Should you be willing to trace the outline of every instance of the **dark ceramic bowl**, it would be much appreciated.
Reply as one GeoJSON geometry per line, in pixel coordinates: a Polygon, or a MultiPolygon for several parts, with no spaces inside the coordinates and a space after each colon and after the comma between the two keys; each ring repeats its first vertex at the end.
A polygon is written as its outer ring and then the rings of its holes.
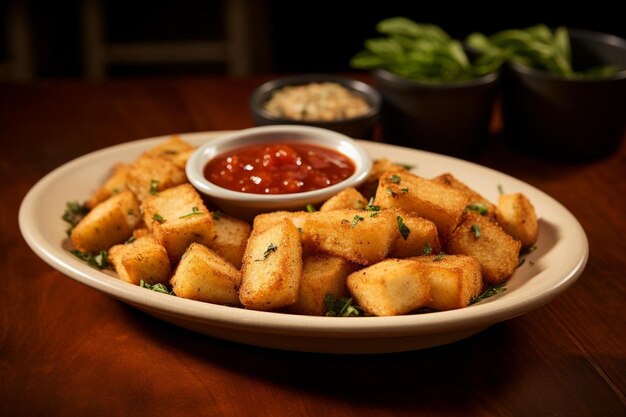
{"type": "Polygon", "coordinates": [[[494,73],[468,81],[452,83],[422,83],[404,79],[386,70],[376,70],[374,74],[376,85],[383,96],[382,123],[382,132],[384,141],[406,146],[461,157],[470,157],[479,152],[486,140],[495,97],[498,89],[499,73],[494,73]]]}
{"type": "Polygon", "coordinates": [[[379,116],[381,104],[380,94],[373,88],[367,84],[359,81],[340,76],[321,74],[305,74],[275,79],[259,86],[253,93],[250,100],[250,109],[254,122],[258,125],[290,124],[295,125],[308,125],[332,130],[346,135],[353,138],[367,139],[371,138],[379,116]],[[364,98],[370,109],[365,115],[353,118],[335,121],[307,121],[290,119],[276,116],[265,110],[265,105],[271,98],[274,92],[284,87],[289,86],[309,84],[315,82],[331,82],[338,83],[352,92],[364,98]]]}
{"type": "Polygon", "coordinates": [[[607,156],[617,149],[623,137],[626,120],[626,40],[611,35],[581,30],[570,30],[570,37],[574,69],[582,69],[609,64],[617,66],[622,70],[612,77],[599,79],[567,79],[517,64],[508,65],[503,72],[503,110],[505,137],[516,147],[541,156],[565,160],[588,160],[607,156]]]}

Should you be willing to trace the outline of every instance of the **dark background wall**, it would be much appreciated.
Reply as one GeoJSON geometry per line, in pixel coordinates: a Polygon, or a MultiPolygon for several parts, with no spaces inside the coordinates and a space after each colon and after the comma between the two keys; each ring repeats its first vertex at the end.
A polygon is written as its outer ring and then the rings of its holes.
{"type": "MultiPolygon", "coordinates": [[[[305,2],[299,1],[257,0],[263,12],[254,15],[252,24],[261,28],[265,34],[257,46],[265,57],[254,69],[258,72],[326,72],[349,71],[349,58],[362,48],[363,39],[376,36],[375,25],[381,19],[394,16],[406,16],[418,21],[438,24],[456,38],[462,39],[474,30],[488,34],[507,28],[524,27],[539,23],[597,30],[625,37],[626,21],[614,8],[616,3],[588,2],[584,5],[551,6],[550,2],[499,2],[497,6],[476,2],[459,3],[386,0],[373,2],[359,1],[321,0],[305,2]]],[[[104,2],[107,22],[107,36],[110,41],[123,40],[127,41],[212,39],[224,36],[223,3],[217,0],[207,1],[178,0],[165,2],[140,0],[136,1],[109,0],[104,2]]],[[[81,48],[81,0],[49,1],[30,0],[30,21],[35,48],[36,77],[79,77],[83,75],[81,48]]],[[[163,66],[121,66],[110,69],[109,76],[198,74],[224,72],[223,64],[182,64],[163,66]]],[[[0,31],[0,60],[6,56],[6,32],[0,31]]],[[[5,10],[8,0],[0,0],[0,14],[5,10]]]]}

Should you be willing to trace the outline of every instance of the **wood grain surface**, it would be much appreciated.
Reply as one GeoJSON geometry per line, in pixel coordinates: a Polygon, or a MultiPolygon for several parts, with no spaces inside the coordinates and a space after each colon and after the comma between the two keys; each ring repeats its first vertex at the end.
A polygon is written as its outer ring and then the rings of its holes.
{"type": "Polygon", "coordinates": [[[495,326],[471,338],[446,346],[406,353],[362,356],[309,354],[264,349],[227,342],[187,331],[153,318],[64,276],[40,260],[27,246],[16,223],[19,206],[28,189],[52,169],[90,151],[136,139],[172,133],[245,128],[253,125],[247,107],[251,91],[270,76],[241,79],[216,78],[182,79],[136,79],[93,83],[69,80],[0,85],[0,189],[2,202],[0,206],[0,416],[9,416],[342,416],[626,416],[626,142],[615,155],[600,161],[577,164],[548,161],[514,151],[495,137],[475,161],[510,174],[552,195],[573,213],[584,227],[590,242],[590,258],[585,271],[574,286],[545,307],[495,326]]]}

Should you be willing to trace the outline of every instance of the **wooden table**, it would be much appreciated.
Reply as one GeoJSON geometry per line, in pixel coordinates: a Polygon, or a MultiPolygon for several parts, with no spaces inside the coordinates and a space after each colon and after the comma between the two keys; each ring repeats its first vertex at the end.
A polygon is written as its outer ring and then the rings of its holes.
{"type": "Polygon", "coordinates": [[[252,126],[246,103],[251,92],[264,78],[242,79],[213,78],[189,80],[130,80],[90,83],[79,81],[46,81],[21,85],[0,85],[1,248],[0,327],[0,416],[146,415],[275,416],[415,416],[420,415],[527,416],[626,416],[626,141],[617,154],[605,160],[577,165],[549,162],[520,154],[495,141],[476,161],[519,178],[555,197],[579,219],[590,239],[590,258],[584,273],[572,288],[543,308],[491,328],[471,338],[447,346],[405,353],[370,356],[338,356],[277,351],[236,344],[197,334],[159,321],[62,275],[35,256],[21,237],[16,220],[20,201],[37,180],[56,167],[90,151],[131,140],[171,133],[243,128],[252,126]]]}

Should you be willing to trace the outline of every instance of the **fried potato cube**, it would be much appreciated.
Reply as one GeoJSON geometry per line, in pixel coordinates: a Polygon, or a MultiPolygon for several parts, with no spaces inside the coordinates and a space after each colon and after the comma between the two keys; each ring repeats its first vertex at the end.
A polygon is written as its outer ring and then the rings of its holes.
{"type": "Polygon", "coordinates": [[[156,193],[187,182],[184,166],[180,166],[168,159],[147,155],[143,155],[132,164],[127,176],[127,186],[137,197],[141,201],[156,193]]]}
{"type": "Polygon", "coordinates": [[[214,212],[212,216],[215,229],[216,237],[211,246],[214,251],[238,269],[242,267],[242,261],[248,239],[251,232],[251,227],[247,222],[228,216],[214,212]]]}
{"type": "Polygon", "coordinates": [[[533,206],[529,200],[523,193],[501,195],[499,199],[497,212],[497,220],[500,226],[509,234],[514,238],[522,242],[522,247],[529,247],[536,243],[538,232],[538,220],[533,206]]]}
{"type": "Polygon", "coordinates": [[[136,285],[139,285],[142,280],[152,285],[159,283],[166,284],[171,276],[171,268],[168,256],[164,247],[158,243],[152,235],[146,235],[135,239],[131,242],[113,246],[108,250],[109,260],[114,267],[120,279],[136,285]]]}
{"type": "Polygon", "coordinates": [[[150,196],[143,202],[144,221],[149,230],[151,230],[158,242],[165,247],[172,264],[177,263],[189,245],[194,242],[207,246],[211,246],[215,238],[215,227],[210,213],[203,203],[202,199],[193,187],[189,184],[183,184],[166,190],[150,196]]]}
{"type": "Polygon", "coordinates": [[[398,209],[386,209],[396,215],[397,222],[401,221],[405,228],[402,232],[398,226],[395,240],[388,257],[397,258],[405,258],[433,253],[438,253],[440,250],[440,243],[436,226],[432,221],[423,218],[411,213],[398,209]]]}
{"type": "Polygon", "coordinates": [[[348,295],[346,284],[346,277],[357,268],[357,265],[337,256],[320,254],[316,255],[306,256],[303,260],[303,269],[296,303],[288,307],[288,311],[298,314],[324,316],[326,312],[325,298],[328,294],[332,295],[337,298],[344,297],[348,295]]]}
{"type": "Polygon", "coordinates": [[[205,246],[197,243],[192,243],[185,252],[180,261],[173,276],[170,281],[173,291],[177,296],[189,299],[218,304],[235,306],[239,304],[238,290],[241,283],[241,273],[233,265],[205,246]]]}
{"type": "Polygon", "coordinates": [[[285,219],[261,232],[254,230],[248,241],[243,261],[242,272],[242,282],[239,295],[241,303],[248,309],[259,310],[272,310],[290,305],[296,302],[302,273],[302,251],[299,232],[290,220],[285,219]]]}
{"type": "Polygon", "coordinates": [[[447,244],[446,252],[452,254],[461,254],[475,257],[480,262],[484,281],[496,286],[510,277],[518,266],[521,243],[514,239],[495,223],[485,217],[473,212],[467,212],[460,226],[455,230],[447,244]]]}
{"type": "Polygon", "coordinates": [[[336,211],[310,213],[304,226],[303,241],[305,245],[315,251],[335,255],[362,265],[369,265],[380,261],[387,256],[396,237],[397,221],[391,212],[380,211],[373,218],[372,213],[360,210],[334,210],[336,211]]]}
{"type": "Polygon", "coordinates": [[[145,153],[144,155],[149,157],[166,159],[172,161],[176,165],[184,169],[188,157],[194,152],[195,148],[191,145],[183,140],[179,135],[172,135],[171,137],[145,153]]]}
{"type": "Polygon", "coordinates": [[[496,213],[496,206],[477,192],[455,177],[450,173],[444,173],[432,179],[432,181],[449,186],[461,192],[467,196],[468,202],[465,210],[472,210],[477,212],[482,215],[485,215],[492,219],[495,219],[496,213]]]}
{"type": "Polygon", "coordinates": [[[133,230],[140,220],[140,210],[138,201],[130,191],[127,190],[113,196],[94,207],[73,229],[70,236],[73,247],[85,253],[90,253],[105,250],[116,244],[123,242],[132,235],[133,230]]]}
{"type": "Polygon", "coordinates": [[[126,189],[127,176],[131,165],[119,163],[114,166],[112,174],[106,181],[103,186],[94,193],[86,202],[86,206],[90,209],[94,208],[96,205],[114,195],[126,189]]]}
{"type": "Polygon", "coordinates": [[[412,174],[408,172],[388,172],[381,177],[374,202],[382,208],[398,208],[414,213],[435,223],[442,240],[446,240],[459,223],[464,210],[467,204],[467,196],[461,192],[450,187],[412,174]]]}
{"type": "Polygon", "coordinates": [[[467,307],[473,298],[481,293],[483,285],[480,263],[473,257],[462,255],[437,255],[416,257],[411,259],[419,263],[418,267],[426,278],[429,286],[430,300],[426,306],[438,310],[447,310],[467,307]]]}
{"type": "Polygon", "coordinates": [[[430,299],[428,283],[425,276],[412,260],[388,259],[350,274],[347,278],[347,285],[350,292],[355,299],[357,304],[367,313],[378,316],[388,316],[405,314],[427,305],[430,299]]]}
{"type": "Polygon", "coordinates": [[[346,209],[364,209],[367,205],[367,201],[359,191],[352,187],[348,187],[329,199],[321,206],[319,211],[328,211],[346,209]]]}

